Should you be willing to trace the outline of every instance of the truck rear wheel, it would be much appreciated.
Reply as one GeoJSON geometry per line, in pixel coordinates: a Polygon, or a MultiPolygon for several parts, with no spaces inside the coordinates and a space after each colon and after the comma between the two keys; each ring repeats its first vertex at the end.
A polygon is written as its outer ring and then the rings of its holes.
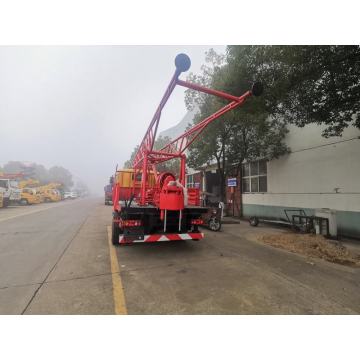
{"type": "Polygon", "coordinates": [[[212,231],[220,231],[221,227],[221,222],[218,218],[214,217],[210,219],[209,224],[209,229],[212,231]]]}
{"type": "Polygon", "coordinates": [[[112,225],[112,234],[111,238],[113,246],[114,245],[119,245],[119,237],[121,233],[121,231],[118,225],[118,223],[115,223],[113,220],[112,225]]]}

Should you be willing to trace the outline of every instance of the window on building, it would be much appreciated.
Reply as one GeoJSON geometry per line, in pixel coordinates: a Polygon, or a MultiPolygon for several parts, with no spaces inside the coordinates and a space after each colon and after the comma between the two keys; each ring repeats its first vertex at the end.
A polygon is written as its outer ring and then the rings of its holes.
{"type": "Polygon", "coordinates": [[[243,178],[242,181],[243,188],[243,192],[250,192],[250,179],[248,178],[243,178]]]}
{"type": "Polygon", "coordinates": [[[250,164],[248,163],[244,164],[243,163],[243,167],[242,176],[244,177],[248,177],[250,174],[250,164]]]}
{"type": "Polygon", "coordinates": [[[260,160],[252,162],[243,164],[242,169],[242,189],[243,193],[260,193],[267,192],[267,164],[266,160],[260,160]]]}

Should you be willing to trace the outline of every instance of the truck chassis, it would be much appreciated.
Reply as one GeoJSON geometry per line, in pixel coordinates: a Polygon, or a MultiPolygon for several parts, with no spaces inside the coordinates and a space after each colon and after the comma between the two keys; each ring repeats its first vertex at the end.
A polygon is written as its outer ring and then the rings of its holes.
{"type": "Polygon", "coordinates": [[[198,206],[192,206],[184,207],[180,217],[180,212],[168,210],[166,214],[166,221],[161,221],[161,210],[155,206],[151,205],[142,206],[135,204],[129,206],[125,206],[125,202],[121,201],[121,211],[115,213],[113,218],[112,241],[113,245],[122,244],[129,244],[139,242],[174,241],[177,240],[199,240],[203,238],[203,234],[199,231],[198,226],[202,224],[201,216],[207,212],[207,208],[198,206]]]}

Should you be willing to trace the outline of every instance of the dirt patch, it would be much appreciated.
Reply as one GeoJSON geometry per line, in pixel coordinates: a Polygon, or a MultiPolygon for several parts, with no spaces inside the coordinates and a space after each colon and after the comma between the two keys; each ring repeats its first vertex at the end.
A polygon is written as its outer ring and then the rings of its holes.
{"type": "Polygon", "coordinates": [[[335,263],[351,266],[360,267],[360,256],[353,253],[343,245],[338,242],[334,242],[325,238],[321,235],[303,234],[278,234],[276,235],[263,235],[257,238],[261,241],[272,246],[315,258],[320,258],[335,263]]]}

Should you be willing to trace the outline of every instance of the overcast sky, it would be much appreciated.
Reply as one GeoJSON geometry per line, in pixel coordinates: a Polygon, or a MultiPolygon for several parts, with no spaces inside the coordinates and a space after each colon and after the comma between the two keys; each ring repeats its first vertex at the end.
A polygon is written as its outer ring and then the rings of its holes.
{"type": "MultiPolygon", "coordinates": [[[[118,46],[62,47],[58,46],[44,47],[0,47],[0,166],[11,160],[36,162],[47,167],[56,165],[68,168],[75,176],[84,180],[94,193],[102,194],[103,187],[114,170],[117,163],[121,166],[129,157],[132,150],[141,140],[169,81],[175,69],[174,60],[177,53],[184,52],[190,56],[192,63],[190,71],[199,72],[209,46],[118,46]]],[[[178,86],[167,104],[160,123],[160,131],[175,125],[186,113],[184,102],[184,90],[178,86]]],[[[212,46],[217,52],[225,52],[225,46],[212,46]]],[[[181,78],[185,79],[186,74],[182,74],[181,78]]]]}

